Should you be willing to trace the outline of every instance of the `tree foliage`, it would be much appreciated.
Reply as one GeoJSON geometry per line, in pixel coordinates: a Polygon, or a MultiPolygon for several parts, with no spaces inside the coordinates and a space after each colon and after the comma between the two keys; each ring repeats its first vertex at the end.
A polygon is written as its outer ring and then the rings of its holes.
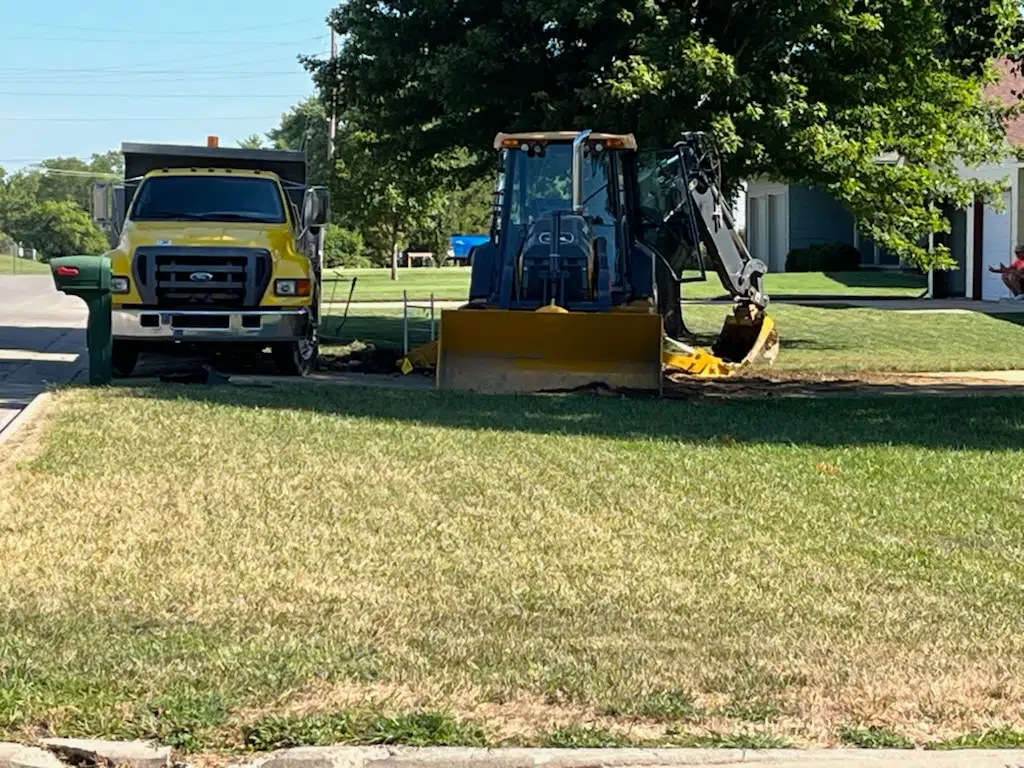
{"type": "Polygon", "coordinates": [[[109,246],[106,240],[93,223],[90,215],[74,202],[46,200],[37,206],[27,236],[23,239],[42,253],[46,259],[79,254],[98,254],[107,251],[109,246]]]}
{"type": "Polygon", "coordinates": [[[301,102],[283,115],[280,125],[266,134],[275,149],[304,150],[307,155],[307,178],[310,184],[321,186],[328,185],[331,175],[330,163],[328,159],[329,131],[327,110],[317,97],[312,97],[301,102]]]}
{"type": "Polygon", "coordinates": [[[982,88],[993,76],[992,60],[1003,55],[1018,55],[1022,16],[1015,0],[734,0],[509,0],[499,3],[488,0],[350,0],[332,13],[332,23],[344,43],[335,60],[308,61],[325,99],[360,115],[360,124],[387,154],[418,165],[460,147],[483,159],[497,130],[583,129],[635,132],[642,146],[668,146],[686,129],[712,132],[723,152],[725,179],[733,189],[737,180],[762,174],[819,187],[846,203],[864,232],[882,246],[922,265],[950,263],[942,248],[932,258],[919,243],[930,231],[949,231],[934,200],[965,204],[974,193],[994,193],[994,186],[962,180],[957,172],[958,159],[970,165],[999,160],[1006,151],[999,107],[984,100],[982,88]],[[888,151],[900,154],[902,164],[879,164],[875,159],[888,151]]]}
{"type": "Polygon", "coordinates": [[[89,162],[74,158],[56,158],[43,161],[39,166],[6,176],[0,168],[0,229],[25,246],[34,247],[47,258],[66,255],[100,253],[108,249],[107,241],[94,224],[88,211],[92,185],[97,179],[96,174],[123,174],[123,159],[118,151],[95,156],[89,162]],[[54,170],[72,173],[53,173],[54,170]]]}
{"type": "Polygon", "coordinates": [[[101,155],[94,154],[89,161],[74,157],[67,158],[61,157],[44,160],[35,167],[29,169],[26,173],[39,175],[38,201],[72,202],[89,211],[91,203],[91,192],[93,184],[105,178],[122,178],[124,171],[123,157],[119,151],[112,151],[101,155]]]}
{"type": "Polygon", "coordinates": [[[239,148],[248,149],[259,149],[263,147],[263,137],[256,133],[254,133],[243,139],[238,142],[239,148]]]}
{"type": "Polygon", "coordinates": [[[325,235],[324,255],[325,267],[330,268],[346,267],[350,268],[369,267],[370,263],[365,254],[365,246],[362,237],[359,232],[343,228],[335,224],[330,224],[327,228],[325,235]]]}

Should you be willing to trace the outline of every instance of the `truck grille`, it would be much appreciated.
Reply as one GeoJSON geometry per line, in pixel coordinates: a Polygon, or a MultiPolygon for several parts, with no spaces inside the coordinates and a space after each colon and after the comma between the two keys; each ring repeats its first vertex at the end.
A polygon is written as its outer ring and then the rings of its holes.
{"type": "Polygon", "coordinates": [[[268,250],[230,247],[172,247],[159,246],[136,248],[133,271],[144,305],[164,309],[232,309],[258,306],[269,282],[271,269],[271,258],[268,250]]]}

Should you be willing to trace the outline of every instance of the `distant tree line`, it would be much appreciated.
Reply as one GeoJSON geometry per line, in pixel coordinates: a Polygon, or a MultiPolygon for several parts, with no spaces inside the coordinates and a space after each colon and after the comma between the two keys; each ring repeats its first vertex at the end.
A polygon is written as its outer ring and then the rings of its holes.
{"type": "Polygon", "coordinates": [[[75,158],[52,158],[14,173],[9,173],[0,167],[0,242],[14,242],[40,251],[44,259],[77,254],[101,253],[108,249],[107,240],[93,222],[89,211],[92,185],[102,178],[123,175],[123,158],[119,152],[113,151],[84,160],[75,158]]]}

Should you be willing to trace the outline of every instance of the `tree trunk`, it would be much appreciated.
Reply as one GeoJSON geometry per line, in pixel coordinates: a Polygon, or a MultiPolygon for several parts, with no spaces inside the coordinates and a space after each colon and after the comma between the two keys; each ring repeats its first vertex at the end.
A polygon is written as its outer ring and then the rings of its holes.
{"type": "Polygon", "coordinates": [[[391,258],[390,273],[390,279],[394,281],[398,280],[398,248],[399,228],[397,223],[393,226],[392,233],[391,258]]]}

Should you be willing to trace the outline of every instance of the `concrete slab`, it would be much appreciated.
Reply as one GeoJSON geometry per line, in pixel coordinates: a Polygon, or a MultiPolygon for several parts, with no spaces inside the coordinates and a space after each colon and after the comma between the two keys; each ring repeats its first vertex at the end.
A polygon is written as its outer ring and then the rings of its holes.
{"type": "Polygon", "coordinates": [[[76,380],[86,369],[85,329],[87,317],[86,305],[78,299],[57,292],[49,275],[25,275],[21,276],[0,276],[0,434],[6,429],[20,412],[37,396],[51,387],[76,380]]]}

